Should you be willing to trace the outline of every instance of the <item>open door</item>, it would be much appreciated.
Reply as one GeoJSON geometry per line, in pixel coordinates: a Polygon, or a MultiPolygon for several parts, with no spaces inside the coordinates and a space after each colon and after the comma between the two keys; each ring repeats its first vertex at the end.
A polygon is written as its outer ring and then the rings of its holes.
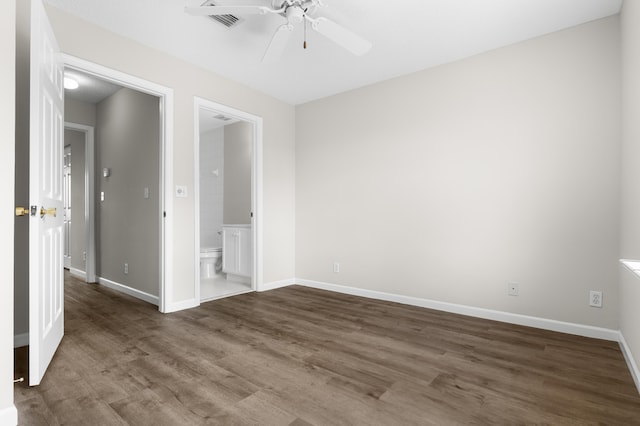
{"type": "Polygon", "coordinates": [[[29,384],[33,386],[40,383],[64,333],[63,278],[63,147],[64,111],[63,64],[56,40],[41,0],[31,0],[30,83],[30,154],[29,265],[29,384]]]}

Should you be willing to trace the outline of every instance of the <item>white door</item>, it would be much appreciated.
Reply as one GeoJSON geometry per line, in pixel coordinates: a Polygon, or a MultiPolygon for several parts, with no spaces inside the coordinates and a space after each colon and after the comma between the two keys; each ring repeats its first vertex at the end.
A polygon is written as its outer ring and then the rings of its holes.
{"type": "Polygon", "coordinates": [[[29,270],[29,382],[31,386],[39,384],[62,338],[64,329],[63,304],[63,191],[62,186],[63,168],[63,65],[57,43],[43,7],[41,0],[31,0],[30,112],[30,185],[29,270]]]}

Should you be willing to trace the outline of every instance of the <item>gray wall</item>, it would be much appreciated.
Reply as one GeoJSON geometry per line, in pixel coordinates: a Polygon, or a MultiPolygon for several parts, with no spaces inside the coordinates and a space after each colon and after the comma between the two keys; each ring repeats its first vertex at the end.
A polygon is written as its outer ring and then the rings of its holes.
{"type": "MultiPolygon", "coordinates": [[[[15,206],[29,206],[29,79],[30,69],[29,65],[30,21],[30,3],[26,1],[17,1],[16,20],[16,62],[15,91],[17,95],[15,99],[15,109],[16,113],[15,128],[15,206]]],[[[29,317],[28,313],[29,301],[29,249],[28,245],[29,235],[29,217],[15,217],[15,232],[14,247],[15,261],[13,266],[14,276],[14,335],[23,335],[29,332],[29,317]]]]}
{"type": "Polygon", "coordinates": [[[620,134],[620,74],[619,19],[615,16],[375,85],[299,106],[296,110],[296,277],[317,281],[613,329],[618,329],[618,258],[620,134]],[[604,308],[598,309],[587,306],[590,289],[604,291],[604,308]],[[506,295],[509,280],[520,283],[520,296],[506,295]],[[332,273],[333,261],[341,262],[341,273],[332,273]]]}
{"type": "Polygon", "coordinates": [[[15,164],[13,160],[15,143],[15,79],[16,63],[14,54],[16,38],[15,27],[15,12],[16,4],[15,0],[10,0],[2,3],[2,13],[0,13],[0,52],[2,52],[2,61],[0,61],[0,91],[3,95],[0,99],[0,149],[5,159],[0,170],[0,179],[3,183],[0,200],[0,232],[3,237],[0,247],[0,251],[3,255],[0,260],[0,321],[3,325],[0,329],[0,423],[15,421],[15,414],[13,390],[13,376],[14,372],[13,353],[13,298],[14,292],[13,281],[14,249],[13,244],[14,222],[13,213],[14,201],[14,172],[15,164]]]}
{"type": "Polygon", "coordinates": [[[65,121],[78,124],[95,127],[96,125],[96,104],[85,102],[72,99],[67,96],[65,99],[65,121]]]}
{"type": "MultiPolygon", "coordinates": [[[[623,108],[622,183],[622,191],[621,258],[640,260],[640,189],[640,169],[636,161],[640,156],[640,1],[625,1],[621,14],[623,96],[623,108]]],[[[635,359],[636,365],[640,366],[640,283],[637,277],[624,269],[621,273],[620,294],[620,329],[635,359]]]]}
{"type": "Polygon", "coordinates": [[[222,230],[223,220],[224,190],[224,126],[219,128],[200,134],[200,246],[209,248],[216,247],[222,247],[222,237],[218,232],[222,230]],[[218,175],[213,174],[214,169],[218,171],[218,175]]]}
{"type": "Polygon", "coordinates": [[[85,200],[85,136],[84,132],[69,129],[65,129],[64,136],[65,145],[71,146],[71,231],[70,239],[71,251],[71,267],[80,271],[86,271],[86,263],[83,255],[86,250],[85,200]]]}
{"type": "Polygon", "coordinates": [[[97,260],[96,271],[99,276],[155,296],[159,296],[159,250],[160,228],[159,167],[159,101],[156,97],[124,88],[97,104],[96,125],[96,192],[97,196],[96,221],[97,260]],[[111,176],[107,178],[102,177],[102,170],[106,167],[111,168],[111,176]],[[144,199],[144,187],[149,187],[150,198],[144,199]],[[124,273],[124,263],[129,264],[129,274],[124,273]],[[100,201],[100,192],[105,193],[105,201],[100,201]]]}
{"type": "Polygon", "coordinates": [[[223,224],[251,224],[251,170],[253,131],[253,125],[244,121],[224,126],[224,183],[223,224]]]}

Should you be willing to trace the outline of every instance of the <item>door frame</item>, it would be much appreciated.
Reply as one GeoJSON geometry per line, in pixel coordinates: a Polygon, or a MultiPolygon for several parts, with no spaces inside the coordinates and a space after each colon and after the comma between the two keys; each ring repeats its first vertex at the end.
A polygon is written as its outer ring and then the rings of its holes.
{"type": "Polygon", "coordinates": [[[251,206],[253,215],[252,222],[252,271],[251,284],[253,292],[259,290],[262,284],[263,262],[262,216],[263,196],[263,181],[262,177],[263,163],[263,118],[201,97],[194,97],[194,195],[195,201],[194,212],[195,232],[194,259],[194,286],[195,302],[200,306],[200,126],[199,113],[201,109],[221,114],[247,122],[253,125],[251,177],[251,206]]]}
{"type": "Polygon", "coordinates": [[[64,128],[80,132],[84,134],[85,138],[85,159],[84,182],[84,208],[86,261],[85,266],[85,281],[89,283],[96,283],[96,274],[95,270],[96,260],[95,235],[95,190],[94,186],[95,178],[94,172],[95,166],[94,162],[95,142],[95,132],[94,127],[65,121],[64,128]]]}
{"type": "Polygon", "coordinates": [[[167,218],[173,218],[173,200],[171,188],[173,187],[173,134],[174,106],[173,89],[67,54],[63,53],[62,56],[65,67],[87,73],[121,86],[125,87],[158,97],[160,108],[160,127],[159,131],[160,145],[160,209],[159,213],[161,217],[159,229],[160,238],[159,259],[160,268],[159,275],[160,279],[159,288],[158,308],[161,313],[171,312],[178,309],[172,305],[174,288],[173,271],[173,260],[171,254],[173,250],[173,227],[167,225],[167,218]]]}
{"type": "MultiPolygon", "coordinates": [[[[63,268],[71,270],[71,258],[70,254],[71,246],[70,228],[67,227],[67,210],[69,206],[71,195],[71,187],[70,174],[67,176],[67,150],[70,156],[71,154],[71,146],[65,144],[66,142],[63,135],[63,154],[64,158],[63,167],[63,206],[64,210],[63,235],[63,268]],[[69,256],[66,255],[66,250],[69,250],[69,256]]],[[[66,132],[66,125],[62,131],[66,132]]],[[[71,168],[71,163],[69,162],[69,168],[71,168]]]]}

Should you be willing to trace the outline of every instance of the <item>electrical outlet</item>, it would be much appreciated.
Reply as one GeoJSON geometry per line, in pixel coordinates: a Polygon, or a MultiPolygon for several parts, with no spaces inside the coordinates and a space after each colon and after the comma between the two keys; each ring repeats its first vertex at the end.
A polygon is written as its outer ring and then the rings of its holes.
{"type": "Polygon", "coordinates": [[[87,251],[83,252],[83,257],[82,255],[83,261],[85,261],[87,260],[87,256],[86,252],[87,251]]]}
{"type": "Polygon", "coordinates": [[[334,262],[333,267],[333,272],[335,273],[339,273],[340,271],[340,264],[338,262],[334,262]]]}
{"type": "Polygon", "coordinates": [[[508,282],[508,295],[513,296],[518,296],[519,292],[519,284],[514,282],[510,282],[509,284],[508,282]]]}
{"type": "Polygon", "coordinates": [[[602,306],[602,300],[603,294],[602,296],[602,291],[595,291],[591,290],[589,294],[589,305],[592,307],[596,307],[601,308],[602,306]]]}
{"type": "Polygon", "coordinates": [[[124,274],[128,274],[129,270],[129,266],[128,263],[125,263],[124,266],[124,274]]]}

